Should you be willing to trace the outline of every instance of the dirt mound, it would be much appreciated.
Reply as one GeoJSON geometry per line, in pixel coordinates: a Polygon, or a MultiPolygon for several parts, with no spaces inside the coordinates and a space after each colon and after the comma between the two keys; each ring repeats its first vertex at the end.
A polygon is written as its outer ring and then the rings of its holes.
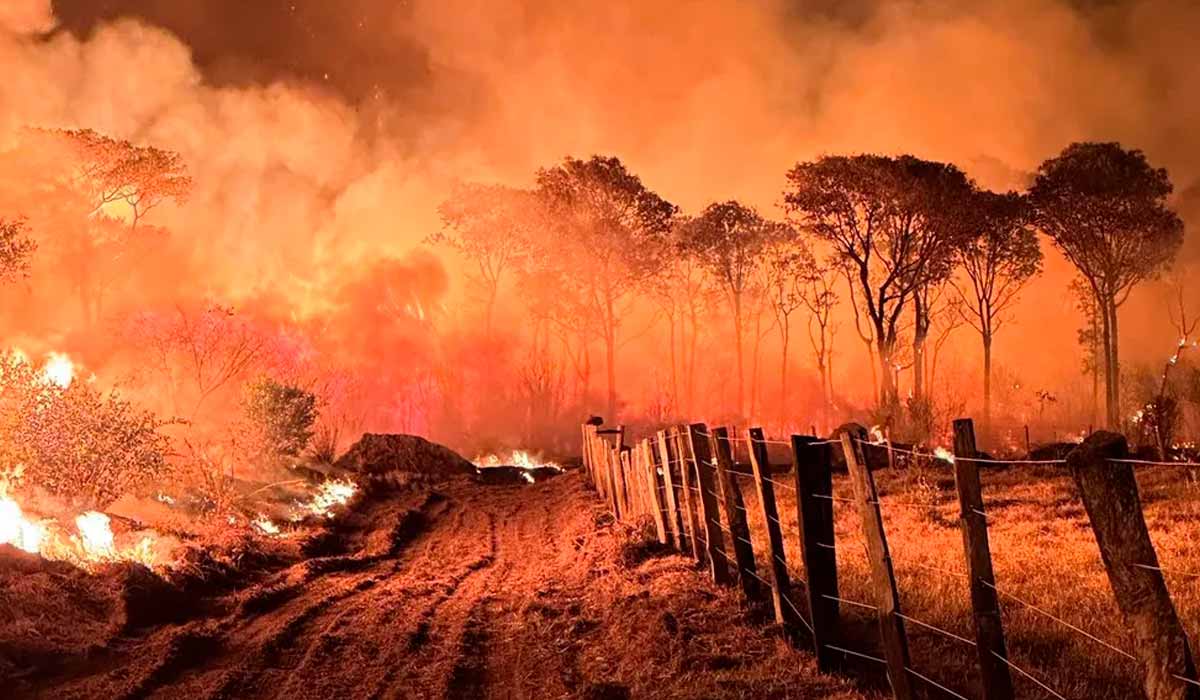
{"type": "Polygon", "coordinates": [[[403,472],[420,475],[429,480],[435,480],[476,473],[475,465],[448,448],[416,436],[397,434],[364,434],[362,438],[335,462],[335,467],[360,474],[377,477],[393,472],[403,472]]]}

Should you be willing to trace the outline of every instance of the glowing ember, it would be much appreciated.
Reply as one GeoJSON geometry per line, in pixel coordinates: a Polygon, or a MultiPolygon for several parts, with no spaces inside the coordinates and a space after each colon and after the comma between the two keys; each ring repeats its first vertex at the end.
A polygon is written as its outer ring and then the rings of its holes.
{"type": "Polygon", "coordinates": [[[280,534],[281,530],[277,525],[268,518],[261,515],[251,523],[261,532],[264,534],[273,536],[280,534]]]}
{"type": "Polygon", "coordinates": [[[333,517],[332,509],[337,506],[347,504],[357,491],[357,486],[351,481],[327,481],[320,486],[317,492],[309,502],[301,505],[304,509],[316,515],[326,517],[333,517]]]}
{"type": "Polygon", "coordinates": [[[948,462],[952,464],[955,462],[955,456],[945,448],[939,446],[934,449],[934,454],[935,458],[948,462]]]}
{"type": "Polygon", "coordinates": [[[869,429],[870,441],[875,444],[882,444],[886,442],[886,438],[883,432],[878,425],[874,425],[869,429]]]}
{"type": "Polygon", "coordinates": [[[74,379],[75,367],[70,358],[64,354],[51,351],[43,368],[42,373],[45,380],[62,388],[67,388],[74,379]]]}

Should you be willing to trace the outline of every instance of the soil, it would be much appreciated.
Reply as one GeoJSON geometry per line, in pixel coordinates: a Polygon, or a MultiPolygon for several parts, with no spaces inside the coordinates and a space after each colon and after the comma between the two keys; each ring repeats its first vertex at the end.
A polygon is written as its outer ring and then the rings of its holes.
{"type": "MultiPolygon", "coordinates": [[[[1,681],[8,697],[101,698],[631,698],[859,698],[869,696],[846,678],[818,675],[810,654],[796,651],[741,603],[736,590],[716,588],[691,562],[649,543],[645,531],[612,522],[577,472],[532,485],[491,487],[462,479],[433,488],[413,488],[369,498],[330,535],[299,549],[306,553],[191,605],[182,620],[164,614],[148,626],[128,625],[84,651],[63,650],[55,663],[26,668],[1,681]]],[[[21,640],[3,639],[2,647],[15,648],[21,640]]],[[[59,600],[59,612],[76,601],[59,600]]]]}

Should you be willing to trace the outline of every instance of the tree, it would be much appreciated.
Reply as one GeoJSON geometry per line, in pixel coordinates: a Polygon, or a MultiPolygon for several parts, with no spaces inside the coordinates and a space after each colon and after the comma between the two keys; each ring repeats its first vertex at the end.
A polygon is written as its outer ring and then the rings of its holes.
{"type": "Polygon", "coordinates": [[[801,295],[801,300],[809,312],[808,333],[811,346],[815,356],[822,385],[822,408],[827,425],[831,414],[834,394],[832,361],[838,324],[833,321],[833,312],[839,301],[836,289],[837,272],[829,262],[816,263],[805,277],[801,295]]]}
{"type": "Polygon", "coordinates": [[[568,157],[558,166],[538,170],[536,193],[550,217],[550,225],[559,236],[552,247],[543,253],[550,264],[565,267],[579,286],[588,312],[587,317],[599,326],[605,346],[607,378],[607,411],[611,421],[617,412],[616,365],[619,332],[622,320],[631,309],[635,291],[657,270],[659,258],[655,253],[666,251],[665,240],[677,211],[676,207],[649,189],[615,157],[594,156],[587,161],[568,157]]]}
{"type": "Polygon", "coordinates": [[[724,293],[730,310],[736,357],[737,387],[737,409],[740,413],[746,411],[744,335],[745,331],[746,301],[765,263],[763,253],[774,240],[790,236],[786,225],[766,220],[754,209],[732,200],[710,205],[684,228],[682,245],[691,251],[712,276],[724,293]]]}
{"type": "Polygon", "coordinates": [[[529,252],[532,231],[537,224],[536,202],[530,192],[500,185],[461,183],[454,186],[450,196],[438,207],[445,229],[431,237],[431,241],[444,244],[458,252],[476,268],[471,280],[483,288],[486,336],[491,339],[498,292],[505,277],[523,264],[529,252]]]}
{"type": "MultiPolygon", "coordinates": [[[[967,239],[961,213],[972,184],[954,165],[921,160],[911,156],[891,157],[861,154],[857,156],[827,156],[811,162],[799,163],[788,173],[789,189],[785,191],[784,206],[798,224],[832,245],[852,287],[852,298],[861,305],[871,325],[882,377],[881,402],[890,407],[897,403],[894,370],[901,315],[922,289],[948,276],[956,249],[967,239]]],[[[923,340],[914,340],[914,350],[919,351],[923,340]]]]}
{"type": "Polygon", "coordinates": [[[23,219],[11,220],[0,219],[0,282],[9,282],[28,275],[32,256],[37,248],[37,243],[29,237],[28,227],[23,219]]]}
{"type": "MultiPolygon", "coordinates": [[[[808,305],[810,299],[808,295],[811,279],[815,275],[816,263],[811,252],[797,235],[775,236],[765,248],[763,255],[764,260],[765,292],[770,307],[775,317],[775,325],[780,335],[781,350],[779,407],[782,411],[787,404],[789,351],[791,344],[791,316],[797,310],[808,305]]],[[[818,359],[819,366],[824,356],[820,355],[818,359]]],[[[822,383],[824,387],[824,374],[822,369],[822,383]]]]}
{"type": "Polygon", "coordinates": [[[1156,277],[1171,264],[1183,241],[1184,222],[1166,203],[1174,188],[1165,169],[1152,167],[1140,150],[1127,150],[1116,142],[1071,144],[1058,156],[1043,162],[1030,193],[1038,227],[1050,236],[1056,246],[1080,272],[1099,306],[1105,366],[1107,423],[1114,429],[1120,424],[1120,379],[1118,311],[1138,283],[1156,277]]]}
{"type": "Polygon", "coordinates": [[[81,213],[89,220],[72,234],[60,240],[62,258],[78,294],[84,319],[90,323],[98,320],[106,291],[130,268],[126,257],[148,238],[138,235],[140,225],[149,213],[167,201],[185,202],[193,184],[182,157],[176,153],[109,137],[91,130],[59,130],[43,133],[66,147],[68,160],[67,187],[78,192],[88,210],[81,213]]]}
{"type": "Polygon", "coordinates": [[[985,431],[990,429],[992,400],[992,347],[994,336],[1005,320],[1003,314],[1016,299],[1022,287],[1041,270],[1042,253],[1035,232],[1030,226],[1033,215],[1024,196],[1012,192],[1001,194],[977,190],[972,199],[971,217],[978,234],[971,243],[957,251],[957,260],[963,279],[951,281],[963,304],[958,306],[963,319],[979,333],[983,350],[983,423],[985,431]]]}

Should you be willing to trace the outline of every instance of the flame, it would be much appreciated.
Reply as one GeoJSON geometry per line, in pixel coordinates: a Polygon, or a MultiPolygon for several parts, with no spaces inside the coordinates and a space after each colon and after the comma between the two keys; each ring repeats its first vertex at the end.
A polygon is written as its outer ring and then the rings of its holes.
{"type": "Polygon", "coordinates": [[[873,425],[869,430],[870,442],[874,444],[884,444],[886,441],[886,437],[881,429],[879,425],[873,425]]]}
{"type": "Polygon", "coordinates": [[[6,496],[1,496],[0,501],[0,544],[8,544],[31,554],[38,554],[45,535],[45,529],[41,524],[32,522],[26,519],[18,503],[6,496]]]}
{"type": "Polygon", "coordinates": [[[350,481],[343,481],[331,480],[323,483],[309,502],[301,504],[302,508],[316,515],[324,517],[332,517],[332,510],[337,506],[346,504],[356,493],[358,489],[357,485],[350,481]]]}
{"type": "Polygon", "coordinates": [[[43,367],[42,376],[47,383],[53,384],[65,389],[72,383],[75,373],[75,366],[71,359],[63,353],[51,352],[43,367]]]}
{"type": "Polygon", "coordinates": [[[939,446],[934,448],[934,454],[935,458],[948,462],[952,464],[955,463],[955,456],[950,451],[943,447],[939,446]]]}
{"type": "Polygon", "coordinates": [[[79,540],[83,550],[92,558],[102,558],[110,556],[114,549],[114,537],[110,525],[110,519],[105,514],[94,511],[89,511],[76,517],[75,521],[79,534],[79,540]]]}
{"type": "Polygon", "coordinates": [[[275,523],[265,516],[261,515],[251,523],[261,532],[264,534],[272,536],[279,535],[281,531],[279,527],[275,523]]]}
{"type": "Polygon", "coordinates": [[[477,467],[485,468],[503,466],[512,466],[528,470],[542,468],[549,468],[561,470],[561,466],[554,462],[542,459],[525,450],[512,450],[506,459],[495,453],[480,457],[474,460],[477,467]]]}

